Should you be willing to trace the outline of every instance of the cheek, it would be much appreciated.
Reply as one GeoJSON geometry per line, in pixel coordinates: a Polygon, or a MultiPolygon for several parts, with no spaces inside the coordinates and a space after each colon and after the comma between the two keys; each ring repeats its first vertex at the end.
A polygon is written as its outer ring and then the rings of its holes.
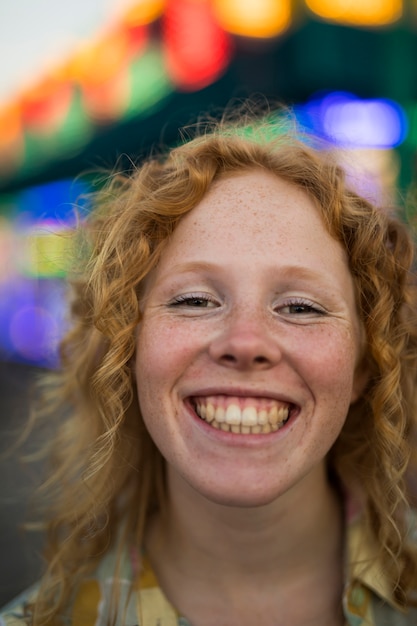
{"type": "Polygon", "coordinates": [[[150,322],[142,322],[138,330],[136,346],[136,367],[137,375],[146,375],[152,378],[153,376],[163,372],[165,369],[169,369],[169,363],[175,359],[175,355],[178,349],[178,334],[168,325],[157,324],[150,322]]]}
{"type": "Polygon", "coordinates": [[[165,387],[164,381],[167,377],[171,365],[166,357],[166,352],[161,349],[161,338],[151,325],[142,323],[137,335],[135,369],[137,395],[141,414],[146,427],[151,437],[159,448],[163,430],[163,414],[162,405],[165,387]]]}
{"type": "Polygon", "coordinates": [[[352,334],[346,330],[325,331],[320,335],[315,335],[314,342],[304,342],[302,348],[306,362],[306,377],[317,399],[342,410],[347,412],[353,397],[353,389],[358,351],[357,342],[352,334]],[[309,357],[305,354],[309,352],[309,357]]]}
{"type": "Polygon", "coordinates": [[[172,451],[172,443],[175,439],[178,408],[178,398],[175,392],[178,380],[184,373],[188,371],[195,358],[194,342],[189,332],[184,332],[181,328],[165,323],[156,323],[150,319],[138,329],[136,347],[136,360],[135,364],[136,384],[139,406],[144,423],[152,439],[164,457],[169,459],[172,451]]]}
{"type": "MultiPolygon", "coordinates": [[[[339,436],[347,417],[350,406],[353,400],[353,387],[356,358],[356,345],[348,334],[341,337],[337,335],[329,338],[321,344],[315,343],[315,349],[311,346],[310,358],[306,359],[303,379],[308,386],[313,400],[313,410],[307,428],[304,443],[306,456],[310,454],[322,460],[328,453],[339,436]]],[[[304,343],[304,350],[308,350],[308,345],[304,343]]]]}
{"type": "Polygon", "coordinates": [[[194,345],[189,332],[185,333],[180,327],[165,323],[142,322],[137,334],[135,371],[140,405],[142,406],[148,398],[158,398],[158,402],[165,398],[175,384],[176,380],[180,377],[195,354],[194,345]]]}

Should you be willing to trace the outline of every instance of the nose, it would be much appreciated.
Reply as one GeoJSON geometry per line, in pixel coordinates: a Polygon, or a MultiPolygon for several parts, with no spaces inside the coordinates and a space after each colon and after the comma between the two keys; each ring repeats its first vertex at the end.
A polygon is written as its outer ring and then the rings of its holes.
{"type": "Polygon", "coordinates": [[[249,319],[242,316],[237,318],[236,314],[233,319],[226,322],[222,331],[210,344],[209,351],[212,359],[226,367],[242,370],[248,369],[263,370],[273,367],[282,357],[282,353],[276,337],[270,330],[267,320],[261,319],[261,316],[249,319]]]}

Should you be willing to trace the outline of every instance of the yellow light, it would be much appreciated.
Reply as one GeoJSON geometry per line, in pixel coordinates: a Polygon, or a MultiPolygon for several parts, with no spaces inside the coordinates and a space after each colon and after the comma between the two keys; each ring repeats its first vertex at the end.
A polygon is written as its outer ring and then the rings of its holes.
{"type": "Polygon", "coordinates": [[[393,23],[402,17],[403,4],[402,0],[306,0],[307,6],[315,13],[323,18],[345,24],[357,26],[378,26],[393,23]]]}
{"type": "Polygon", "coordinates": [[[225,30],[238,35],[250,37],[269,38],[279,35],[287,29],[291,21],[291,0],[213,0],[213,5],[216,16],[220,24],[225,30]]]}
{"type": "Polygon", "coordinates": [[[65,276],[69,268],[69,255],[71,247],[74,243],[69,232],[64,231],[57,233],[39,230],[29,234],[26,242],[27,250],[26,266],[22,265],[21,269],[21,273],[39,277],[60,277],[65,276]]]}
{"type": "Polygon", "coordinates": [[[130,27],[147,24],[157,19],[163,13],[165,6],[165,0],[140,0],[139,2],[135,2],[133,5],[128,7],[123,16],[123,22],[130,27]]]}

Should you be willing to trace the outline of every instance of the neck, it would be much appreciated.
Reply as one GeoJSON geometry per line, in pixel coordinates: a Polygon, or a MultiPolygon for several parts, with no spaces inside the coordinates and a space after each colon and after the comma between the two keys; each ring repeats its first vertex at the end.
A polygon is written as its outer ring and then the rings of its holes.
{"type": "Polygon", "coordinates": [[[314,560],[317,553],[320,560],[333,535],[340,540],[341,512],[339,498],[326,479],[324,466],[320,466],[305,479],[300,489],[293,489],[271,503],[253,508],[231,507],[211,502],[188,486],[178,475],[169,473],[169,491],[171,495],[168,507],[167,522],[164,533],[167,541],[181,553],[185,551],[198,554],[199,562],[203,558],[215,562],[227,560],[231,568],[246,569],[250,564],[252,576],[257,565],[264,572],[268,563],[279,563],[286,571],[289,564],[294,564],[298,556],[304,564],[309,557],[314,560]],[[317,474],[321,475],[318,482],[317,474]]]}
{"type": "MultiPolygon", "coordinates": [[[[318,586],[334,584],[334,597],[340,599],[342,580],[342,515],[338,496],[327,482],[324,465],[318,467],[297,486],[270,503],[252,508],[230,507],[210,501],[196,492],[175,473],[168,471],[170,499],[168,505],[167,524],[161,518],[150,525],[146,546],[160,581],[174,601],[179,597],[171,583],[173,577],[184,582],[190,581],[215,595],[217,590],[234,605],[237,601],[237,590],[260,588],[277,596],[277,590],[282,590],[283,596],[306,594],[302,586],[311,587],[311,579],[318,586]],[[163,563],[175,564],[175,567],[160,565],[163,563]]],[[[298,623],[296,619],[288,616],[292,621],[286,623],[298,623]]],[[[315,589],[318,595],[323,595],[320,589],[315,589]]],[[[181,607],[181,597],[176,604],[181,607]]]]}

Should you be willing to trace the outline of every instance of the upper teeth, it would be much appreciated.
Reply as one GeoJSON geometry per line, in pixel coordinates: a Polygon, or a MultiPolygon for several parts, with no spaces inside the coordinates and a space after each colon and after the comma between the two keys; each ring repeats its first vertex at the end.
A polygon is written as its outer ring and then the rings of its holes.
{"type": "Polygon", "coordinates": [[[237,401],[228,403],[220,402],[215,402],[211,399],[200,398],[195,400],[195,408],[198,415],[214,427],[235,432],[251,433],[269,432],[272,430],[278,430],[285,423],[288,418],[289,412],[289,406],[280,405],[277,403],[268,402],[269,407],[263,407],[259,408],[253,405],[247,405],[242,408],[237,401]]]}

